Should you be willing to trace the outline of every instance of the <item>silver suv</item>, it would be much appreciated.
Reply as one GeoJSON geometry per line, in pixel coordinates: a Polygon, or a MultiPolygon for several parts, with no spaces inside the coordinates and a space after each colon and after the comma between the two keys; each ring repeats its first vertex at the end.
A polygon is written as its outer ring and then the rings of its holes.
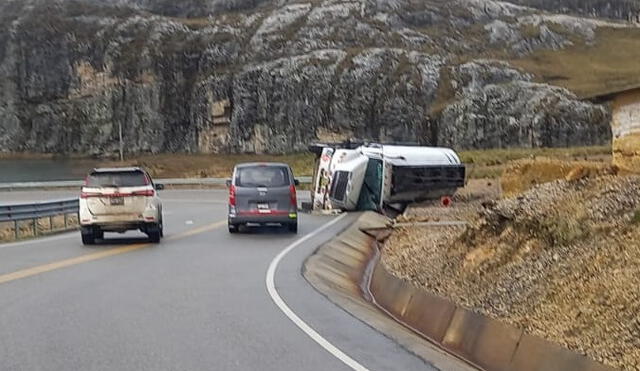
{"type": "Polygon", "coordinates": [[[252,224],[266,225],[271,224],[279,224],[285,226],[293,233],[297,233],[297,205],[296,186],[298,182],[294,177],[291,169],[287,164],[279,163],[244,163],[235,166],[232,179],[227,181],[229,191],[228,228],[230,233],[236,233],[241,225],[252,224]]]}
{"type": "Polygon", "coordinates": [[[94,244],[96,239],[103,239],[105,232],[116,232],[123,233],[128,230],[139,230],[147,234],[151,242],[158,243],[163,235],[162,203],[156,191],[165,188],[160,184],[154,184],[148,173],[140,168],[133,167],[129,168],[106,168],[94,169],[87,177],[84,185],[81,190],[79,209],[82,242],[86,245],[94,244]]]}

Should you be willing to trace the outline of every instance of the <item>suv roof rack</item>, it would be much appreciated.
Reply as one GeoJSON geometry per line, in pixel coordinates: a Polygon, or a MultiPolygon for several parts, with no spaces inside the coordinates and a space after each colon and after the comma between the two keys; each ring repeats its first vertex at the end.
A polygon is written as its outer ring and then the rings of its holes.
{"type": "Polygon", "coordinates": [[[92,172],[98,172],[96,173],[105,172],[116,172],[137,171],[141,171],[145,172],[139,167],[116,167],[108,168],[104,167],[106,168],[96,168],[92,169],[92,172]]]}

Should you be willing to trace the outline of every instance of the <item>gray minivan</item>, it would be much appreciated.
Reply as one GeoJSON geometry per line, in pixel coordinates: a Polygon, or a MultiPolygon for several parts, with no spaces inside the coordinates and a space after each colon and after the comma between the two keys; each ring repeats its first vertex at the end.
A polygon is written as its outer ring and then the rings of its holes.
{"type": "Polygon", "coordinates": [[[265,163],[249,163],[237,164],[234,169],[232,178],[226,182],[229,190],[228,227],[230,233],[236,233],[241,225],[254,224],[262,225],[279,224],[287,227],[292,233],[297,233],[297,205],[296,186],[298,182],[294,177],[291,169],[288,164],[267,162],[265,163]]]}

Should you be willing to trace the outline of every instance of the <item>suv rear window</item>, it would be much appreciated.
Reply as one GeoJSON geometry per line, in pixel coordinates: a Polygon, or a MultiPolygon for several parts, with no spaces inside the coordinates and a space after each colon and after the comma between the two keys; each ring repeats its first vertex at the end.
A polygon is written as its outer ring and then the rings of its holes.
{"type": "Polygon", "coordinates": [[[252,166],[250,167],[243,167],[237,168],[236,172],[235,185],[241,187],[279,187],[286,186],[290,184],[288,168],[276,166],[252,166]]]}
{"type": "Polygon", "coordinates": [[[122,172],[97,172],[91,173],[87,179],[87,186],[98,187],[112,186],[123,187],[144,186],[150,183],[149,182],[145,174],[140,171],[124,171],[122,172]]]}

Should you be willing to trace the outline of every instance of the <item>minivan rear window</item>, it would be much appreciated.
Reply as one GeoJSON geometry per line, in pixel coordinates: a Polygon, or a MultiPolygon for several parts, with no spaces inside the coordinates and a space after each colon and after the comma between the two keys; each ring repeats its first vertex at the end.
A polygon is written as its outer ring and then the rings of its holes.
{"type": "Polygon", "coordinates": [[[117,187],[125,187],[144,186],[150,183],[149,182],[145,174],[140,171],[124,171],[122,172],[96,172],[89,175],[87,179],[86,185],[92,187],[106,187],[110,186],[117,187]]]}
{"type": "Polygon", "coordinates": [[[286,186],[290,184],[288,169],[284,167],[272,166],[253,166],[249,167],[243,167],[237,168],[236,172],[235,185],[241,187],[279,187],[286,186]]]}

